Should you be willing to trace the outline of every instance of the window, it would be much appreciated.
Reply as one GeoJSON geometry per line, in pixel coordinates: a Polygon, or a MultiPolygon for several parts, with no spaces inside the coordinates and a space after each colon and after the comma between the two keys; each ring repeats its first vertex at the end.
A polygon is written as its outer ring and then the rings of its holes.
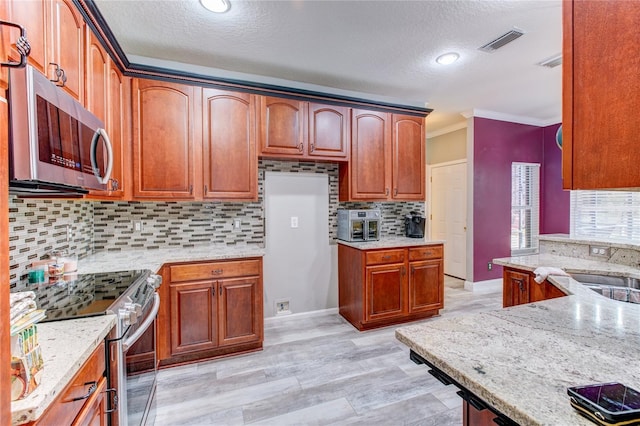
{"type": "Polygon", "coordinates": [[[608,191],[571,191],[571,202],[570,229],[571,237],[593,240],[622,242],[640,244],[640,192],[608,191]]]}
{"type": "Polygon", "coordinates": [[[539,223],[539,183],[540,165],[531,163],[512,163],[511,231],[511,251],[512,255],[530,254],[537,251],[538,247],[539,223]]]}

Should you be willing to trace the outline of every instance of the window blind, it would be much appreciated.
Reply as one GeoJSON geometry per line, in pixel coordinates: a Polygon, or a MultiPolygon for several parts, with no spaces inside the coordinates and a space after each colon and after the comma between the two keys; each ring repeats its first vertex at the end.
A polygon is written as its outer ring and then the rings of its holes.
{"type": "Polygon", "coordinates": [[[571,191],[570,235],[574,238],[580,238],[593,240],[621,242],[639,244],[640,240],[640,193],[636,192],[610,191],[581,191],[571,191]]]}
{"type": "Polygon", "coordinates": [[[539,197],[540,165],[535,163],[512,163],[511,219],[511,251],[512,255],[528,254],[537,251],[538,247],[539,225],[539,197]]]}

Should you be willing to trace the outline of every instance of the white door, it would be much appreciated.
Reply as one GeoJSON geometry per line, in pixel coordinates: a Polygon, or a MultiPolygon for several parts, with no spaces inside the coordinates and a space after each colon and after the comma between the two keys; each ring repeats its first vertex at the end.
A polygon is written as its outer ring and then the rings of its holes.
{"type": "Polygon", "coordinates": [[[337,248],[329,244],[329,192],[328,175],[320,174],[265,172],[265,218],[266,244],[264,260],[264,316],[270,317],[285,313],[300,313],[327,309],[337,307],[337,248]]]}
{"type": "Polygon", "coordinates": [[[466,162],[447,163],[440,165],[431,166],[431,238],[445,240],[444,249],[444,273],[466,280],[466,224],[467,184],[466,180],[467,166],[466,162]]]}

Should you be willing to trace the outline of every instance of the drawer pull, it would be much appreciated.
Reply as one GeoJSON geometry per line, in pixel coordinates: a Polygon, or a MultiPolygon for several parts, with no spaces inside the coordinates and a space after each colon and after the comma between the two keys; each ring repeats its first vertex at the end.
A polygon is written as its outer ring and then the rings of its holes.
{"type": "Polygon", "coordinates": [[[217,269],[212,271],[211,270],[212,275],[219,275],[223,273],[225,271],[222,269],[217,269]]]}
{"type": "Polygon", "coordinates": [[[110,388],[105,391],[107,393],[113,392],[113,397],[109,399],[110,403],[108,405],[114,407],[106,410],[105,409],[105,413],[109,413],[114,412],[118,409],[118,400],[117,389],[113,388],[110,388]]]}
{"type": "Polygon", "coordinates": [[[390,255],[383,255],[382,258],[382,260],[389,260],[393,257],[390,255]]]}
{"type": "Polygon", "coordinates": [[[96,380],[91,382],[87,382],[84,384],[85,386],[90,385],[90,386],[86,395],[72,399],[72,401],[75,401],[87,399],[94,393],[97,388],[97,384],[96,380]]]}

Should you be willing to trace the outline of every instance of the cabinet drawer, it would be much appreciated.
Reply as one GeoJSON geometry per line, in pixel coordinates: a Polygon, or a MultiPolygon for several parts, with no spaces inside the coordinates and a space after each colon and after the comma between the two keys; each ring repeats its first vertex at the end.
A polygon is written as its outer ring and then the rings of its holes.
{"type": "Polygon", "coordinates": [[[170,267],[170,274],[172,283],[178,282],[207,279],[212,279],[243,276],[252,276],[261,274],[260,260],[240,260],[238,261],[212,262],[186,265],[175,265],[170,267]]]}
{"type": "Polygon", "coordinates": [[[366,254],[366,265],[384,264],[395,263],[403,263],[405,260],[405,249],[399,249],[397,250],[391,250],[368,252],[366,254]]]}
{"type": "Polygon", "coordinates": [[[423,260],[434,259],[443,257],[443,245],[436,245],[434,246],[427,246],[416,248],[409,248],[409,261],[419,260],[423,260]]]}
{"type": "Polygon", "coordinates": [[[70,425],[93,393],[98,392],[98,388],[105,371],[105,345],[103,341],[96,349],[67,386],[52,403],[50,407],[36,423],[43,425],[70,425]],[[89,392],[93,387],[93,392],[89,392]]]}

